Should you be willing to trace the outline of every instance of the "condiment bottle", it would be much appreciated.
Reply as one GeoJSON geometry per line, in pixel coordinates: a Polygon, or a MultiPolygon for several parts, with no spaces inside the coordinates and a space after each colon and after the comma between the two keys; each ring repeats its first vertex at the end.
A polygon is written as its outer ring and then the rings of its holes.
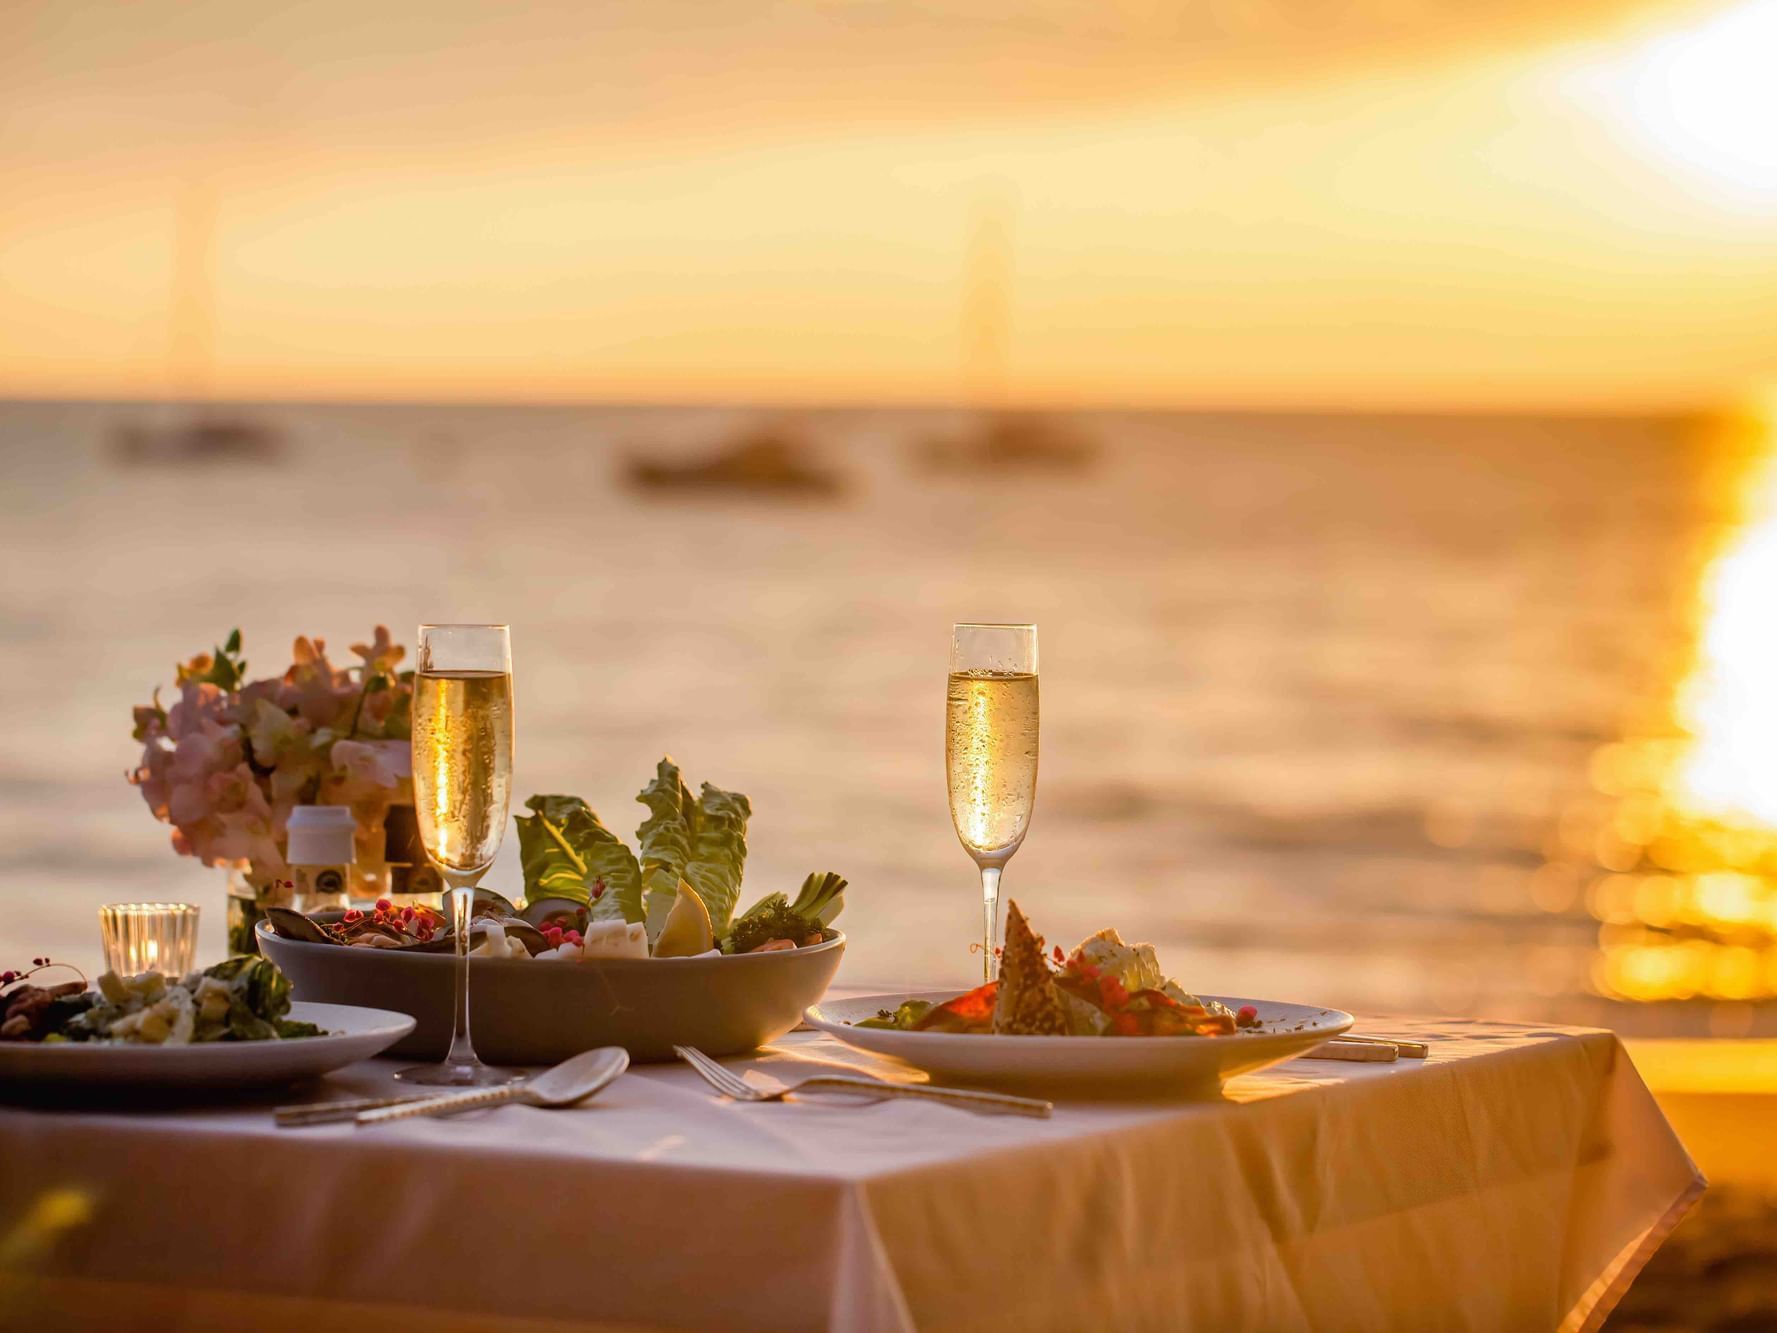
{"type": "Polygon", "coordinates": [[[347,906],[348,881],[355,858],[356,819],[349,808],[342,806],[308,805],[295,807],[287,822],[287,859],[293,875],[295,911],[310,912],[347,906]]]}
{"type": "Polygon", "coordinates": [[[384,858],[387,863],[386,895],[395,906],[413,905],[442,909],[444,884],[442,877],[428,857],[421,837],[414,807],[410,803],[391,806],[384,821],[385,837],[384,858]]]}

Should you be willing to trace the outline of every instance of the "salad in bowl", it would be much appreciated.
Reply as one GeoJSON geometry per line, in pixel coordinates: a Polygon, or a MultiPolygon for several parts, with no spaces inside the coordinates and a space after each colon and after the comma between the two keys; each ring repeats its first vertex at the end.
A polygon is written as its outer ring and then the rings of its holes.
{"type": "MultiPolygon", "coordinates": [[[[832,872],[811,873],[794,893],[770,890],[740,911],[751,805],[746,795],[705,784],[695,797],[669,757],[636,799],[648,809],[631,844],[615,834],[583,799],[566,795],[533,795],[517,820],[524,889],[520,900],[478,888],[470,924],[472,1030],[478,1054],[489,1063],[551,1063],[593,1046],[623,1045],[634,1060],[671,1059],[674,1044],[693,1045],[715,1056],[751,1049],[795,1027],[803,1008],[826,991],[846,943],[833,923],[843,909],[846,879],[832,872]]],[[[384,901],[365,910],[304,915],[272,908],[258,928],[259,947],[291,975],[300,998],[396,1009],[414,1015],[419,1025],[394,1053],[422,1058],[441,1055],[450,1038],[455,944],[450,923],[434,909],[384,901]]]]}

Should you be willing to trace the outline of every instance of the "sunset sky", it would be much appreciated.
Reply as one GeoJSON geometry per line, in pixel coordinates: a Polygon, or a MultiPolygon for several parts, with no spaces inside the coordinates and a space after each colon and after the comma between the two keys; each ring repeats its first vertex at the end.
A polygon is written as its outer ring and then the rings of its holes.
{"type": "Polygon", "coordinates": [[[886,0],[505,6],[452,0],[420,5],[13,2],[0,13],[0,395],[572,400],[1008,401],[1145,405],[1713,407],[1766,392],[1777,380],[1777,1],[1465,5],[1454,0],[1279,1],[1193,5],[886,0]],[[1002,310],[967,293],[1003,277],[1003,365],[972,357],[965,309],[1002,310]]]}

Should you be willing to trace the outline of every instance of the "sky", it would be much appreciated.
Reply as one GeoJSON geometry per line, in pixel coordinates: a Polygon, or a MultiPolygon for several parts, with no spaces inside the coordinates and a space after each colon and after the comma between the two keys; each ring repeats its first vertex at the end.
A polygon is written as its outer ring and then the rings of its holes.
{"type": "Polygon", "coordinates": [[[0,396],[1026,403],[1052,405],[1661,409],[1718,406],[1765,394],[1777,376],[1777,148],[1777,88],[1761,55],[1777,49],[1777,0],[1465,4],[1450,0],[1220,0],[1206,4],[881,0],[483,4],[73,4],[14,0],[0,12],[0,396]]]}

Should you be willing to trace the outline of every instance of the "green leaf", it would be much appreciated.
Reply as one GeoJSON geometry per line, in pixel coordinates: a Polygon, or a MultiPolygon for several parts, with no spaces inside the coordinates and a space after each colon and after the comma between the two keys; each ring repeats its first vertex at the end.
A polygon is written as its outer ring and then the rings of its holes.
{"type": "Polygon", "coordinates": [[[536,795],[525,802],[532,815],[517,818],[521,857],[527,898],[558,897],[589,904],[591,920],[643,921],[641,873],[633,853],[578,796],[536,795]]]}
{"type": "Polygon", "coordinates": [[[279,1035],[275,1024],[254,1013],[252,1007],[240,993],[230,996],[226,1025],[230,1039],[246,1041],[274,1039],[279,1035]]]}
{"type": "Polygon", "coordinates": [[[658,935],[677,895],[677,886],[692,855],[696,807],[675,763],[667,756],[658,763],[656,779],[638,794],[637,800],[648,807],[650,814],[637,830],[643,904],[650,942],[658,935]]]}
{"type": "Polygon", "coordinates": [[[875,1017],[855,1022],[853,1026],[863,1028],[901,1030],[913,1030],[932,1008],[932,1002],[921,1000],[907,1000],[894,1010],[881,1010],[875,1017]]]}
{"type": "Polygon", "coordinates": [[[206,969],[204,975],[228,982],[230,986],[229,1007],[224,1023],[230,1040],[263,1040],[279,1036],[278,1024],[289,1011],[291,983],[277,967],[267,959],[253,955],[240,955],[206,969]]]}
{"type": "Polygon", "coordinates": [[[695,801],[670,756],[659,761],[656,778],[636,798],[651,812],[637,831],[645,911],[651,940],[657,935],[673,905],[681,878],[691,885],[703,900],[717,936],[725,930],[733,914],[743,874],[746,855],[745,828],[752,812],[746,796],[703,784],[700,798],[695,801]]]}
{"type": "Polygon", "coordinates": [[[260,961],[257,955],[244,954],[231,957],[204,970],[205,976],[231,982],[247,968],[260,961]]]}
{"type": "Polygon", "coordinates": [[[727,928],[735,908],[742,881],[747,850],[745,834],[751,811],[746,795],[724,791],[705,783],[695,812],[691,856],[684,866],[683,877],[697,892],[709,912],[713,929],[718,938],[727,928]]]}
{"type": "Polygon", "coordinates": [[[774,938],[788,938],[799,942],[805,936],[825,929],[843,908],[843,891],[848,881],[833,872],[815,872],[805,879],[793,904],[782,892],[771,892],[747,909],[725,932],[718,931],[718,944],[724,953],[744,953],[774,938]]]}
{"type": "Polygon", "coordinates": [[[227,693],[238,689],[245,677],[247,665],[240,656],[241,644],[241,632],[237,626],[231,633],[225,643],[214,650],[211,667],[197,679],[214,684],[227,693]]]}
{"type": "Polygon", "coordinates": [[[848,881],[834,872],[816,872],[806,878],[792,907],[793,911],[812,924],[825,928],[840,914],[844,904],[843,892],[848,881]]]}

